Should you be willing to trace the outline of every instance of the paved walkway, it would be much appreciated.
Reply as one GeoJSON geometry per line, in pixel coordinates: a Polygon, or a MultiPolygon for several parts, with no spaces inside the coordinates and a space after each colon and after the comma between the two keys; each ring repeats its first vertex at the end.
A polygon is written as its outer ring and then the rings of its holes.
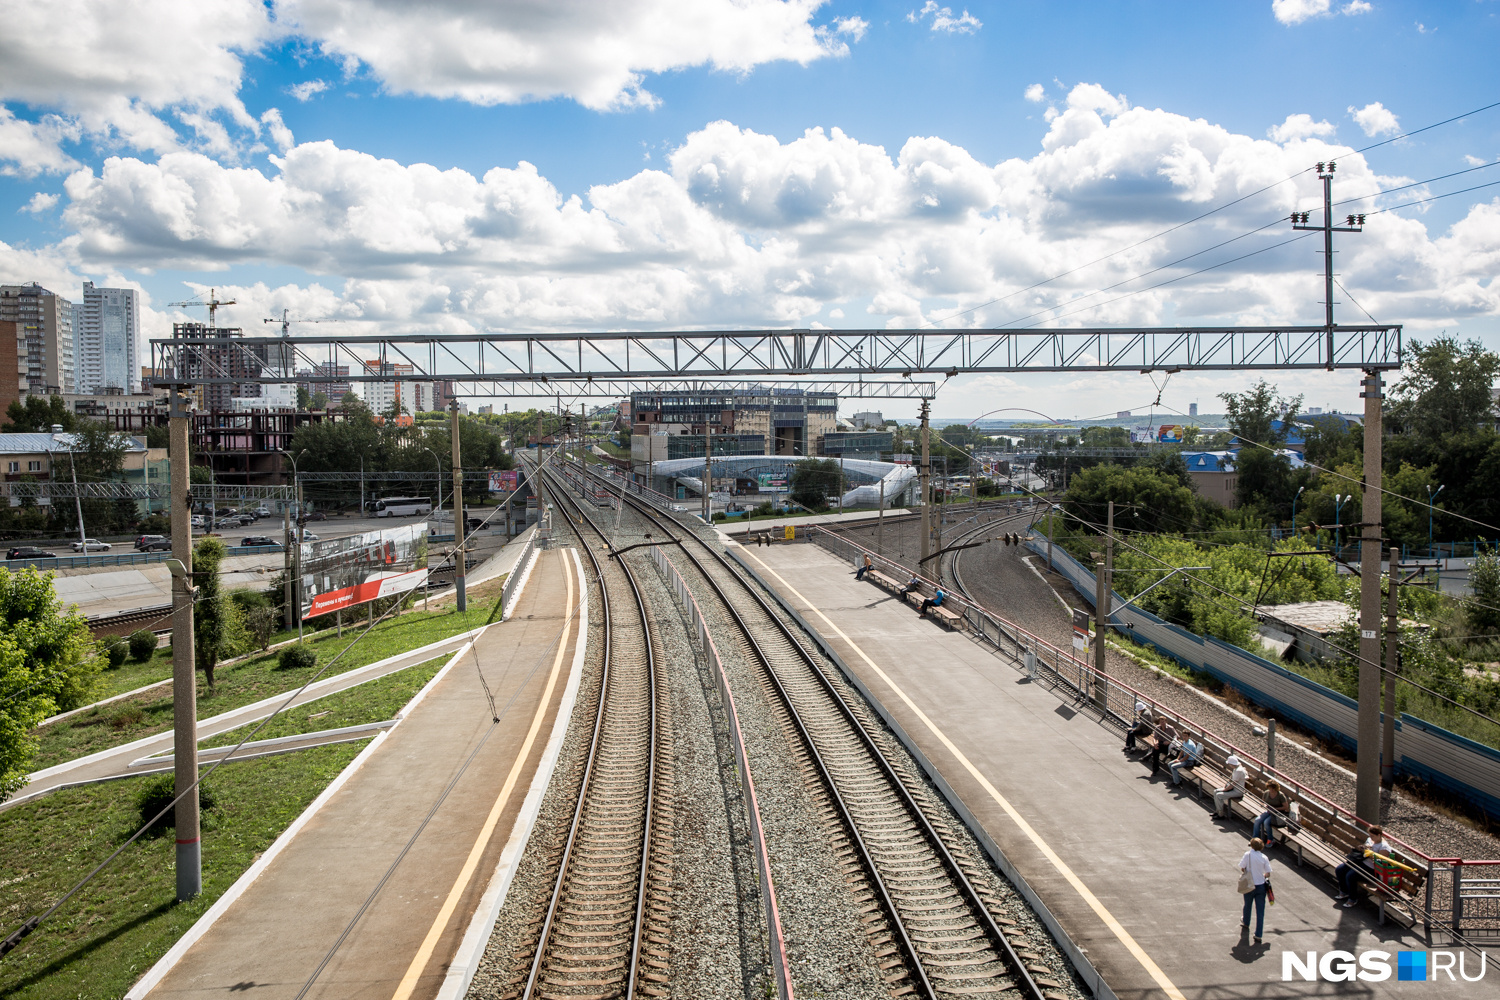
{"type": "MultiPolygon", "coordinates": [[[[1175,794],[1165,777],[1153,781],[1142,765],[1121,755],[1121,739],[1045,687],[1027,682],[1016,664],[972,640],[922,619],[874,584],[853,581],[852,568],[815,544],[740,548],[739,553],[819,631],[926,754],[1121,1000],[1156,998],[1268,998],[1347,994],[1392,998],[1413,985],[1395,981],[1396,951],[1426,949],[1419,936],[1390,925],[1378,928],[1373,908],[1334,909],[1330,880],[1298,868],[1283,851],[1271,852],[1278,903],[1267,911],[1265,947],[1241,943],[1237,864],[1247,846],[1248,830],[1242,823],[1214,824],[1211,811],[1189,794],[1175,794]],[[1331,983],[1283,982],[1283,953],[1388,951],[1393,975],[1384,982],[1331,983]]],[[[1443,982],[1443,996],[1495,997],[1500,970],[1489,969],[1486,982],[1443,982]]],[[[1478,972],[1476,959],[1468,957],[1467,972],[1478,972]]]]}
{"type": "Polygon", "coordinates": [[[550,732],[579,638],[579,579],[569,550],[543,551],[511,620],[489,628],[469,654],[438,682],[424,699],[149,994],[152,998],[221,998],[240,991],[259,1000],[290,998],[429,998],[435,996],[500,856],[550,732]],[[502,720],[495,726],[476,667],[481,666],[502,720]]]}

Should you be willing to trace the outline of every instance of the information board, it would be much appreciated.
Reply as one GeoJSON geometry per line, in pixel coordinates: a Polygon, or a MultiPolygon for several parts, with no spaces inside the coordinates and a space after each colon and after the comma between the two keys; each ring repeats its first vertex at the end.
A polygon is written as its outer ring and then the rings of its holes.
{"type": "Polygon", "coordinates": [[[306,619],[413,590],[426,582],[428,570],[427,521],[343,537],[302,543],[300,554],[302,585],[302,617],[306,619]]]}

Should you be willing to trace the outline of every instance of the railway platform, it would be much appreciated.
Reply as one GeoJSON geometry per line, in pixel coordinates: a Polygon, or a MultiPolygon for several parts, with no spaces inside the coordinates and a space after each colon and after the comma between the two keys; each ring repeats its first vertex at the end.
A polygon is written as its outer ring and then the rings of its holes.
{"type": "Polygon", "coordinates": [[[192,934],[127,996],[159,998],[219,997],[242,991],[260,998],[426,998],[461,994],[463,966],[476,960],[489,936],[486,915],[492,920],[549,773],[582,671],[588,612],[581,568],[574,550],[559,549],[540,552],[511,618],[482,632],[470,651],[448,666],[381,745],[376,745],[264,869],[195,939],[192,934]]]}
{"type": "MultiPolygon", "coordinates": [[[[1270,852],[1278,903],[1268,908],[1263,946],[1241,939],[1237,865],[1248,844],[1249,831],[1242,823],[1213,823],[1212,809],[1121,753],[1121,737],[1042,684],[1029,682],[1019,665],[963,633],[946,631],[874,584],[854,581],[853,568],[815,544],[744,548],[730,540],[729,547],[817,631],[939,772],[989,839],[1041,900],[1082,957],[1120,1000],[1304,997],[1353,991],[1372,997],[1395,997],[1410,984],[1397,980],[1398,951],[1428,952],[1420,933],[1377,922],[1373,907],[1335,908],[1332,883],[1278,849],[1270,852]],[[1391,975],[1383,981],[1331,982],[1283,981],[1284,953],[1333,952],[1386,951],[1391,975]]],[[[1480,981],[1464,982],[1455,964],[1452,983],[1442,975],[1445,996],[1493,996],[1500,971],[1490,967],[1480,981]]],[[[1470,978],[1480,972],[1475,955],[1466,958],[1470,978]]]]}

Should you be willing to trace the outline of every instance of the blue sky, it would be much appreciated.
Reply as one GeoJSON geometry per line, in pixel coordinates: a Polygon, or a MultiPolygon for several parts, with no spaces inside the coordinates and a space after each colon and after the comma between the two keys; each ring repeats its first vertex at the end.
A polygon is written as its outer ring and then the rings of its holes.
{"type": "MultiPolygon", "coordinates": [[[[1217,4],[1110,3],[900,4],[804,0],[518,0],[504,5],[435,0],[415,15],[395,0],[195,0],[60,0],[47,6],[0,0],[12,30],[0,42],[0,281],[38,280],[74,294],[83,279],[134,284],[147,293],[146,332],[161,336],[178,313],[165,305],[213,284],[241,302],[226,320],[252,326],[273,313],[341,317],[351,331],[998,324],[1035,312],[1068,324],[1318,321],[1320,261],[1301,243],[1171,287],[1084,310],[1087,293],[1316,203],[1306,178],[1028,296],[1016,290],[1149,235],[1330,155],[1342,158],[1337,193],[1366,194],[1491,162],[1500,156],[1500,107],[1357,156],[1347,152],[1499,100],[1500,2],[1472,0],[1439,5],[1311,0],[1217,4]]],[[[1366,309],[1420,337],[1446,329],[1500,346],[1500,204],[1495,187],[1384,215],[1339,258],[1344,283],[1366,309]]],[[[1080,417],[1138,405],[1156,394],[1141,378],[955,379],[939,400],[945,416],[1017,404],[1080,417]]],[[[1276,380],[1314,405],[1358,405],[1352,378],[1315,372],[1276,380]]],[[[1243,386],[1242,376],[1178,377],[1162,400],[1179,408],[1243,386]]],[[[1427,196],[1500,179],[1499,166],[1416,190],[1427,196]]],[[[1408,192],[1351,209],[1399,204],[1408,192]]]]}

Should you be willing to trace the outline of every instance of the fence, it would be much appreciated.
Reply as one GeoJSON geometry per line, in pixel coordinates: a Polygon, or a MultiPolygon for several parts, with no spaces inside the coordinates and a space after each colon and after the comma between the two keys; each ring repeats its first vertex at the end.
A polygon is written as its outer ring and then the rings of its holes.
{"type": "MultiPolygon", "coordinates": [[[[1115,613],[1113,626],[1136,641],[1149,646],[1195,670],[1207,673],[1244,694],[1253,702],[1323,738],[1357,751],[1358,702],[1266,659],[1215,638],[1199,636],[1133,606],[1127,614],[1115,613]]],[[[1402,712],[1395,724],[1395,764],[1397,771],[1407,773],[1466,800],[1492,816],[1500,819],[1500,752],[1402,712]]],[[[1088,600],[1095,592],[1095,574],[1059,547],[1054,546],[1053,565],[1088,600]]],[[[1032,538],[1027,546],[1045,555],[1045,543],[1032,538]]],[[[1111,594],[1113,603],[1124,603],[1118,595],[1111,594]]]]}
{"type": "MultiPolygon", "coordinates": [[[[1348,810],[1271,766],[1255,753],[1239,747],[1117,679],[1095,670],[1093,664],[958,594],[950,594],[943,604],[961,613],[966,626],[998,651],[1021,663],[1029,675],[1066,690],[1080,706],[1092,706],[1104,721],[1123,727],[1131,722],[1136,702],[1146,703],[1159,716],[1180,720],[1203,734],[1207,743],[1240,757],[1249,771],[1274,779],[1297,796],[1318,803],[1354,835],[1367,826],[1348,810]]],[[[1388,835],[1387,839],[1427,870],[1426,919],[1468,934],[1500,931],[1500,882],[1471,873],[1500,874],[1500,862],[1432,857],[1388,835]]],[[[868,554],[877,569],[905,578],[912,572],[909,567],[875,553],[847,537],[827,530],[810,528],[809,539],[856,567],[868,554]]],[[[930,588],[935,582],[923,576],[922,581],[930,588]]]]}
{"type": "Polygon", "coordinates": [[[538,539],[542,536],[539,528],[525,543],[503,586],[500,606],[502,610],[502,622],[508,615],[513,596],[524,578],[530,562],[535,556],[539,548],[538,539]]]}
{"type": "Polygon", "coordinates": [[[659,545],[649,549],[652,560],[689,616],[698,645],[710,661],[724,706],[737,765],[743,780],[751,843],[755,849],[760,882],[764,889],[762,897],[768,927],[772,937],[770,950],[772,967],[780,1000],[790,1000],[792,993],[784,942],[754,784],[736,711],[726,672],[701,610],[680,574],[659,545]]]}

